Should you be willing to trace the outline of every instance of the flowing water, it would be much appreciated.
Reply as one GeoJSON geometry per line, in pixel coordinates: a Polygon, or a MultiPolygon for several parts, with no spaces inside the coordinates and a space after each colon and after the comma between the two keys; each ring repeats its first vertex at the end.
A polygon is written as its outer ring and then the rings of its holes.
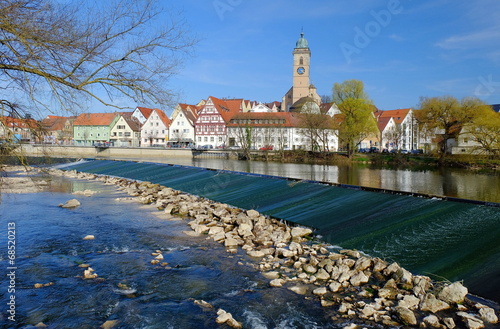
{"type": "MultiPolygon", "coordinates": [[[[0,305],[0,326],[8,328],[22,328],[42,322],[53,328],[96,328],[108,320],[119,320],[118,328],[221,328],[215,322],[217,308],[221,308],[229,312],[247,328],[338,328],[330,319],[331,311],[321,307],[315,298],[305,298],[282,288],[268,288],[268,281],[250,265],[254,262],[243,253],[230,254],[219,244],[206,239],[187,236],[181,231],[190,230],[185,221],[171,221],[161,217],[153,207],[116,199],[128,197],[113,187],[94,182],[53,178],[50,191],[31,194],[2,195],[0,206],[0,226],[7,233],[8,223],[16,223],[16,323],[9,322],[6,302],[0,305]],[[90,189],[100,192],[91,197],[76,196],[83,204],[75,209],[63,209],[57,205],[75,197],[71,191],[90,189]],[[162,250],[168,268],[150,264],[154,250],[162,250]],[[98,279],[83,280],[83,263],[89,264],[99,275],[98,279]],[[193,303],[200,298],[214,305],[214,309],[205,309],[193,303]],[[34,283],[55,283],[39,289],[34,288],[34,283]],[[95,235],[95,240],[82,240],[87,233],[95,235]]],[[[355,195],[343,195],[345,189],[336,189],[338,201],[314,210],[317,215],[313,224],[303,215],[312,213],[313,209],[303,209],[299,212],[281,203],[275,192],[285,191],[284,187],[305,185],[285,181],[246,201],[263,203],[262,209],[289,216],[305,225],[314,224],[326,240],[336,241],[343,247],[356,248],[374,255],[384,255],[389,259],[401,260],[414,271],[426,274],[441,274],[447,278],[460,279],[466,277],[466,284],[476,293],[494,300],[500,301],[500,223],[499,208],[450,204],[444,205],[438,200],[397,196],[390,204],[383,194],[361,191],[355,195]],[[345,221],[352,209],[359,209],[366,207],[366,214],[345,221]]],[[[251,177],[242,181],[226,179],[224,170],[232,170],[439,195],[445,195],[495,202],[500,202],[498,175],[487,175],[454,170],[446,172],[394,170],[251,162],[211,159],[170,159],[166,162],[220,169],[215,176],[205,180],[193,170],[192,177],[199,177],[203,192],[218,197],[222,195],[221,185],[232,188],[225,198],[237,200],[252,193],[251,177]]],[[[308,192],[294,197],[298,205],[308,198],[322,198],[323,186],[317,184],[308,192]]],[[[151,179],[166,180],[162,171],[149,165],[148,174],[151,179]]],[[[10,297],[8,282],[2,280],[0,286],[0,300],[5,301],[10,297]]],[[[196,183],[174,175],[168,180],[185,187],[196,183]]],[[[0,259],[3,269],[7,268],[7,253],[1,252],[0,259]]],[[[7,234],[0,234],[0,245],[7,246],[7,234]]],[[[134,168],[133,175],[148,176],[134,168]]]]}
{"type": "MultiPolygon", "coordinates": [[[[336,328],[315,298],[305,298],[284,288],[269,288],[267,279],[251,266],[255,262],[241,252],[230,254],[219,244],[203,237],[186,236],[182,231],[190,230],[185,221],[173,221],[160,217],[154,207],[140,205],[133,201],[117,201],[127,195],[99,182],[53,178],[51,191],[31,194],[3,194],[0,206],[1,230],[6,233],[8,223],[15,223],[16,239],[15,280],[16,322],[9,321],[6,302],[12,293],[8,292],[9,283],[2,279],[0,287],[0,328],[22,328],[42,322],[52,328],[97,328],[107,320],[119,320],[118,328],[224,328],[215,322],[217,309],[221,308],[229,312],[247,328],[336,328]],[[71,191],[90,189],[100,192],[90,197],[76,196],[82,203],[80,207],[73,209],[62,209],[57,205],[75,197],[71,191]],[[154,250],[162,250],[167,267],[150,264],[154,250]],[[82,264],[90,264],[99,278],[84,280],[82,264]],[[212,304],[214,309],[206,309],[194,304],[194,300],[202,299],[212,304]],[[54,283],[36,290],[35,283],[54,283]],[[88,234],[95,235],[95,240],[82,240],[88,234]]],[[[3,269],[7,267],[7,255],[3,251],[0,255],[3,269]]],[[[7,235],[1,233],[0,245],[7,246],[7,235]]]]}
{"type": "Polygon", "coordinates": [[[414,170],[408,169],[391,169],[365,165],[348,164],[326,165],[249,161],[242,161],[225,159],[205,158],[165,158],[160,162],[182,165],[253,173],[294,178],[360,186],[441,196],[446,196],[500,203],[500,171],[483,173],[478,171],[454,168],[430,168],[414,170]]]}
{"type": "Polygon", "coordinates": [[[109,175],[154,182],[193,194],[246,209],[254,209],[271,216],[314,228],[316,233],[332,245],[361,250],[366,253],[397,262],[413,272],[451,281],[464,280],[471,292],[500,302],[500,207],[465,202],[445,201],[438,198],[426,198],[390,193],[382,193],[349,188],[343,188],[310,181],[285,179],[274,176],[239,173],[222,170],[208,170],[201,168],[162,164],[104,160],[79,162],[69,168],[86,172],[109,175]]]}

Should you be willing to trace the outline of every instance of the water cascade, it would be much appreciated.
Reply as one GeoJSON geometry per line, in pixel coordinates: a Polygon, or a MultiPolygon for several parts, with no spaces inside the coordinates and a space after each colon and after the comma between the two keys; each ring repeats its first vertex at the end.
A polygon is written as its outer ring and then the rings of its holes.
{"type": "Polygon", "coordinates": [[[317,235],[330,244],[342,247],[360,250],[372,256],[376,256],[395,261],[413,272],[430,276],[436,279],[463,280],[471,292],[500,302],[500,205],[495,203],[471,202],[449,198],[445,199],[381,191],[373,191],[351,186],[337,186],[320,182],[289,179],[279,177],[165,164],[126,161],[90,160],[61,166],[62,169],[122,177],[135,180],[148,181],[245,209],[253,209],[270,216],[314,228],[317,235]]]}

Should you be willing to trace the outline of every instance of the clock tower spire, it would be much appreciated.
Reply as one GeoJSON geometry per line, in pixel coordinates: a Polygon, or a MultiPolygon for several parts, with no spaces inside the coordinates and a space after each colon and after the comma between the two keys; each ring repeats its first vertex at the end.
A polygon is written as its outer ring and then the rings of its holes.
{"type": "Polygon", "coordinates": [[[283,97],[282,100],[282,111],[291,111],[289,110],[297,111],[297,107],[301,107],[301,104],[305,101],[316,103],[319,106],[321,99],[317,92],[315,87],[310,83],[310,62],[311,52],[308,45],[308,41],[304,37],[304,32],[301,32],[300,38],[298,40],[292,53],[293,55],[293,85],[283,97]]]}
{"type": "Polygon", "coordinates": [[[309,96],[310,76],[310,62],[311,52],[308,46],[308,41],[304,37],[304,32],[301,32],[301,36],[296,43],[296,46],[293,51],[293,91],[292,104],[298,100],[303,97],[309,96]]]}

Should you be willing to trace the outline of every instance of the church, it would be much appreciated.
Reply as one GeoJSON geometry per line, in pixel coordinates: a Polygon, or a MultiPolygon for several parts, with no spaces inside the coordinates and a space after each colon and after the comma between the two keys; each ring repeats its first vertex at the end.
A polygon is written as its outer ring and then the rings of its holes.
{"type": "Polygon", "coordinates": [[[293,55],[293,85],[283,97],[281,109],[287,112],[297,112],[306,111],[314,113],[320,113],[321,96],[320,98],[315,87],[310,81],[310,66],[311,52],[309,48],[307,39],[304,38],[304,33],[302,32],[292,53],[293,55]]]}

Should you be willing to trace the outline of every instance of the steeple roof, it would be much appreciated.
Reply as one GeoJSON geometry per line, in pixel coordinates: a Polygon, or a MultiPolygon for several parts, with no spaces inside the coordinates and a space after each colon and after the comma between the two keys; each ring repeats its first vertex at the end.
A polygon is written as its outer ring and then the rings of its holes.
{"type": "Polygon", "coordinates": [[[304,38],[304,34],[305,33],[301,32],[301,36],[296,43],[296,47],[294,48],[309,48],[308,45],[308,41],[304,38]]]}

